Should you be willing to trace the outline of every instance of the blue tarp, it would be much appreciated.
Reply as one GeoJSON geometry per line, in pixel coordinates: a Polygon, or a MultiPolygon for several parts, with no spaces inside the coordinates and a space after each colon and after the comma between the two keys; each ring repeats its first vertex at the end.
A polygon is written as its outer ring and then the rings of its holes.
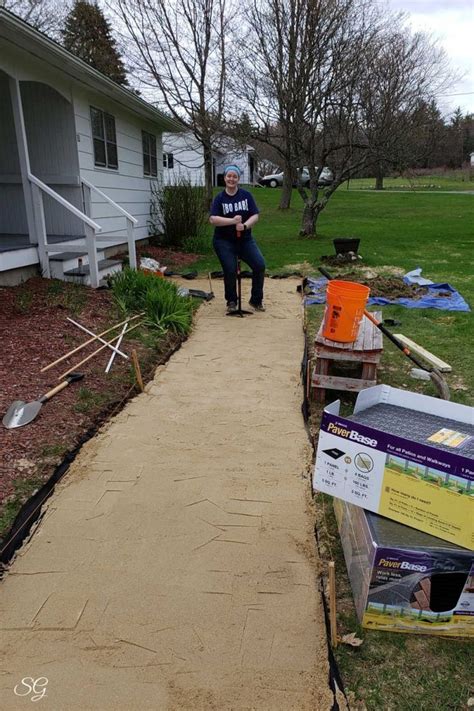
{"type": "MultiPolygon", "coordinates": [[[[414,309],[429,308],[452,311],[471,311],[470,307],[460,294],[460,293],[447,283],[432,283],[424,286],[427,290],[426,294],[417,299],[410,299],[402,297],[395,299],[389,299],[382,297],[369,297],[368,301],[368,305],[389,305],[394,304],[414,309]],[[442,294],[450,293],[450,296],[439,296],[440,292],[442,294]]],[[[311,293],[305,297],[305,305],[320,304],[325,303],[326,298],[325,294],[326,290],[327,281],[326,277],[316,278],[309,277],[307,281],[307,286],[311,289],[311,293]]]]}

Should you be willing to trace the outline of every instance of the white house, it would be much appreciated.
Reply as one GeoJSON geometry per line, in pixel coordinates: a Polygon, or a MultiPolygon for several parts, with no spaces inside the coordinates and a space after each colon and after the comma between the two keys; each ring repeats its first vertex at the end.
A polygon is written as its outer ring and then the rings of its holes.
{"type": "Polygon", "coordinates": [[[131,265],[136,265],[135,242],[148,236],[147,226],[152,183],[162,179],[162,132],[182,131],[182,126],[162,113],[130,91],[123,88],[8,11],[0,8],[0,284],[15,283],[40,269],[44,276],[58,276],[72,268],[72,275],[87,272],[89,283],[98,286],[102,267],[109,270],[112,264],[100,264],[105,254],[118,245],[128,245],[131,265]]]}
{"type": "MultiPolygon", "coordinates": [[[[194,185],[204,185],[204,158],[202,145],[190,131],[183,133],[163,133],[163,176],[164,184],[169,185],[175,183],[181,178],[187,179],[194,185]]],[[[232,139],[222,136],[216,139],[213,154],[213,186],[223,185],[223,171],[226,165],[232,163],[239,167],[242,173],[241,183],[251,184],[255,183],[255,168],[254,149],[249,145],[242,147],[236,144],[232,139]]]]}

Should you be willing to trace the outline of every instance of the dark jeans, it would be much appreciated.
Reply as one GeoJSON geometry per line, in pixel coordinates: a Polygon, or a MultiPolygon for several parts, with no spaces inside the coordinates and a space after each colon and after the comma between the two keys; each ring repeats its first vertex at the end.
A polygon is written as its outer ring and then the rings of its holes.
{"type": "Polygon", "coordinates": [[[237,302],[237,291],[236,287],[237,267],[237,257],[244,261],[252,271],[252,285],[250,302],[256,305],[261,304],[263,299],[263,289],[265,273],[265,263],[262,255],[254,239],[250,236],[234,240],[214,237],[213,242],[213,246],[221,264],[224,274],[224,278],[225,298],[227,302],[237,302]]]}

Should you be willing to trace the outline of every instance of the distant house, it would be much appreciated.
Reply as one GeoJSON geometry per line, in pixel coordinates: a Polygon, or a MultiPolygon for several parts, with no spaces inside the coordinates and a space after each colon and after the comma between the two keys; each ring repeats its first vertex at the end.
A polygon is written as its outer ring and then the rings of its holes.
{"type": "MultiPolygon", "coordinates": [[[[188,179],[192,184],[204,185],[204,158],[202,145],[190,131],[183,133],[163,133],[163,178],[164,184],[170,185],[182,178],[188,179]]],[[[241,183],[251,184],[255,183],[255,168],[254,149],[248,145],[242,147],[229,138],[222,136],[216,139],[213,154],[213,186],[223,185],[223,171],[226,165],[231,163],[237,165],[242,172],[241,183]]]]}
{"type": "Polygon", "coordinates": [[[83,274],[94,287],[98,285],[102,272],[115,267],[103,258],[119,245],[129,248],[131,265],[136,264],[135,242],[148,236],[147,224],[152,182],[162,178],[162,132],[180,131],[183,127],[128,90],[123,88],[14,15],[0,8],[0,284],[15,283],[40,270],[46,276],[62,276],[65,271],[74,279],[83,274]]]}

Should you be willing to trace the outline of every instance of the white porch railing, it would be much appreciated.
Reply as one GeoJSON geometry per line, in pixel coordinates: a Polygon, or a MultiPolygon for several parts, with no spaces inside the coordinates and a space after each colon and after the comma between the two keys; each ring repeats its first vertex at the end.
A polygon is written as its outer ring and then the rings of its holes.
{"type": "Polygon", "coordinates": [[[49,252],[58,252],[58,248],[65,252],[77,252],[78,243],[62,243],[53,245],[48,243],[44,213],[43,192],[47,194],[84,223],[85,231],[85,244],[88,256],[91,286],[97,288],[99,284],[98,262],[95,241],[95,234],[103,229],[99,225],[47,185],[29,172],[28,176],[31,186],[37,235],[38,237],[38,251],[42,272],[47,278],[51,277],[49,258],[49,252]]]}
{"type": "Polygon", "coordinates": [[[103,231],[101,226],[90,217],[91,207],[90,193],[92,189],[96,192],[126,218],[127,224],[127,238],[130,268],[137,269],[137,263],[134,236],[134,227],[138,222],[135,218],[95,186],[83,178],[81,179],[83,190],[85,208],[89,215],[84,213],[31,173],[27,173],[31,187],[34,209],[35,226],[38,239],[38,251],[42,272],[47,278],[51,277],[49,258],[49,252],[76,252],[80,245],[80,241],[49,244],[47,240],[47,236],[44,213],[43,192],[48,195],[83,222],[85,231],[85,245],[88,256],[91,286],[96,289],[99,285],[99,276],[96,239],[96,233],[103,231]]]}
{"type": "Polygon", "coordinates": [[[127,226],[127,237],[129,257],[129,264],[132,269],[137,269],[137,264],[134,234],[134,227],[138,224],[138,220],[129,213],[98,188],[84,178],[81,179],[83,187],[84,200],[86,212],[91,213],[91,206],[90,191],[94,191],[105,200],[126,218],[127,226]]]}

